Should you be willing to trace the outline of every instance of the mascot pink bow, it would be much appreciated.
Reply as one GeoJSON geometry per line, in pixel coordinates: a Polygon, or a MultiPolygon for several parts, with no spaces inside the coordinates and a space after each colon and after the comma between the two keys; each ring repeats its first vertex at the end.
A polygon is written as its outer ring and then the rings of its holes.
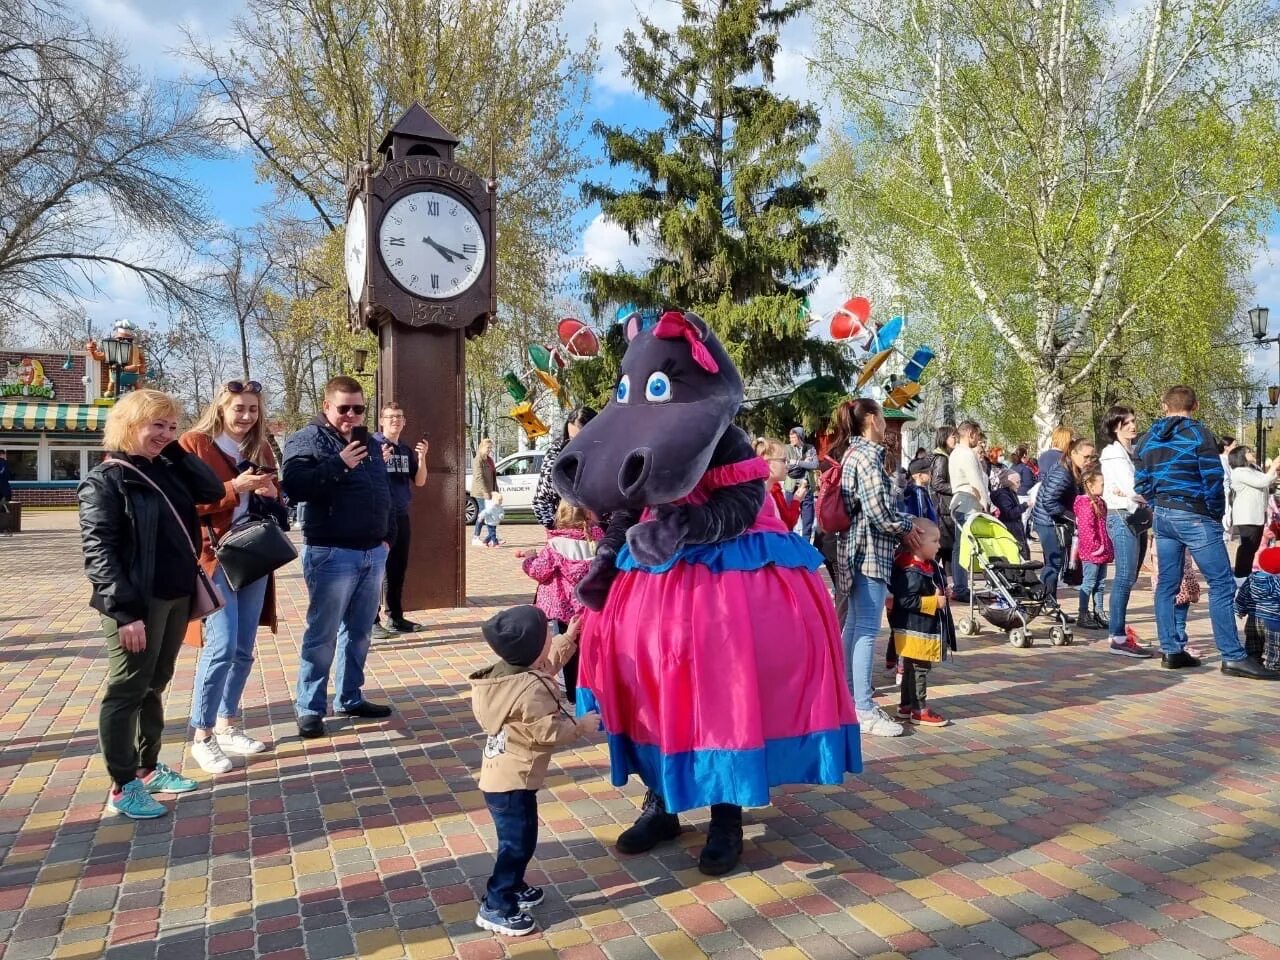
{"type": "Polygon", "coordinates": [[[654,329],[654,336],[663,339],[678,339],[683,337],[690,345],[693,359],[699,367],[712,374],[719,373],[719,365],[703,343],[696,327],[680,311],[667,311],[660,318],[654,329]]]}

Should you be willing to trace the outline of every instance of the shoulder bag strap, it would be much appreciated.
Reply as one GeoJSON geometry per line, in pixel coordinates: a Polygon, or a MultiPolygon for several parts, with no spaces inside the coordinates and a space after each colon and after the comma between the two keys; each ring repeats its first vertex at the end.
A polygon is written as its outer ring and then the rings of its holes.
{"type": "Polygon", "coordinates": [[[198,564],[200,556],[181,517],[172,503],[162,489],[141,470],[129,462],[113,458],[107,458],[103,462],[108,465],[119,466],[134,472],[158,493],[169,508],[180,529],[182,530],[190,548],[198,564]]]}

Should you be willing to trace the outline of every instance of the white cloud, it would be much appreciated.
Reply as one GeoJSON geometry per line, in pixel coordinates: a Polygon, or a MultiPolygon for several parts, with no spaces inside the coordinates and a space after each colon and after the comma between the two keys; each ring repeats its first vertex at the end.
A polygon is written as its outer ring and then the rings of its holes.
{"type": "Polygon", "coordinates": [[[654,244],[643,237],[638,245],[631,243],[625,231],[620,226],[608,221],[602,213],[596,215],[583,233],[582,244],[582,258],[587,265],[602,269],[611,269],[620,266],[624,269],[633,271],[643,269],[651,260],[655,251],[654,244]]]}
{"type": "Polygon", "coordinates": [[[205,0],[70,0],[69,7],[82,16],[97,30],[117,37],[126,47],[131,60],[146,73],[164,76],[176,76],[191,66],[180,53],[186,45],[182,27],[190,29],[195,36],[213,41],[216,46],[223,47],[233,19],[246,11],[246,0],[218,0],[212,4],[205,0]]]}
{"type": "Polygon", "coordinates": [[[642,17],[664,28],[674,28],[680,21],[680,5],[669,0],[613,0],[604,4],[596,0],[569,0],[563,19],[566,34],[573,45],[580,49],[593,32],[598,39],[600,50],[600,65],[594,81],[598,90],[609,98],[621,94],[630,94],[634,92],[630,81],[623,74],[623,63],[616,50],[628,29],[637,30],[642,17]]]}

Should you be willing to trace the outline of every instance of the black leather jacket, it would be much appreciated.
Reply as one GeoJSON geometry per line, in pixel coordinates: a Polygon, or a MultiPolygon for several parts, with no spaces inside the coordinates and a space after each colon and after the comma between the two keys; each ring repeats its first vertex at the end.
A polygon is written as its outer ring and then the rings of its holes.
{"type": "Polygon", "coordinates": [[[949,456],[946,450],[940,448],[933,450],[930,474],[930,489],[937,495],[940,517],[950,517],[950,506],[953,492],[949,472],[949,456]]]}
{"type": "MultiPolygon", "coordinates": [[[[82,543],[86,573],[92,587],[91,607],[122,625],[145,618],[154,578],[156,544],[161,518],[170,511],[156,491],[133,471],[100,463],[92,468],[77,489],[82,543]]],[[[187,489],[196,503],[216,503],[225,496],[225,487],[210,467],[174,442],[167,447],[161,457],[187,489]]],[[[197,518],[193,510],[184,522],[198,545],[200,536],[197,518]]],[[[112,452],[110,456],[123,460],[126,455],[112,452]]]]}

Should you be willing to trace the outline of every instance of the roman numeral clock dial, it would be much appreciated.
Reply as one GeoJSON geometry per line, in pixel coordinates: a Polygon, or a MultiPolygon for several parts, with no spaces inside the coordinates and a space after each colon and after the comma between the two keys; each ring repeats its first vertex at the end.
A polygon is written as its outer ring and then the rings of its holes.
{"type": "Polygon", "coordinates": [[[417,191],[401,197],[387,209],[378,230],[378,246],[383,261],[392,278],[409,293],[422,298],[444,300],[457,296],[471,287],[480,276],[485,260],[485,242],[479,223],[466,204],[451,195],[430,191],[417,191]]]}

